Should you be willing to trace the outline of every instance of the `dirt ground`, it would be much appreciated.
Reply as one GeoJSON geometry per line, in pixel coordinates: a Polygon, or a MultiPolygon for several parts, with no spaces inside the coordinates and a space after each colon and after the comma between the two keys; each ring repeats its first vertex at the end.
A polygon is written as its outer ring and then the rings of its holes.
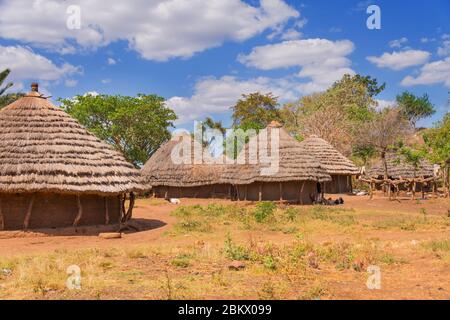
{"type": "MultiPolygon", "coordinates": [[[[121,239],[104,240],[98,237],[100,231],[112,231],[117,227],[83,227],[79,229],[0,232],[0,270],[10,270],[2,265],[11,265],[12,274],[0,275],[0,298],[39,299],[83,299],[88,298],[117,299],[201,299],[206,298],[237,299],[450,299],[450,258],[448,246],[450,238],[450,201],[446,199],[411,200],[407,198],[391,201],[378,194],[371,201],[365,196],[342,195],[346,203],[338,207],[344,211],[331,220],[313,220],[300,224],[290,223],[290,230],[285,230],[282,223],[244,228],[227,220],[214,220],[212,232],[177,232],[181,218],[170,214],[179,207],[158,199],[142,199],[137,201],[133,216],[133,224],[140,231],[126,231],[121,239]],[[308,253],[309,264],[306,271],[293,271],[284,259],[290,255],[289,246],[298,243],[300,237],[309,244],[318,246],[316,253],[333,245],[354,244],[356,249],[368,245],[376,248],[378,254],[387,254],[381,267],[381,289],[369,290],[366,284],[369,275],[364,258],[352,258],[353,267],[338,268],[334,260],[320,261],[316,267],[314,253],[308,253]],[[39,263],[49,266],[56,253],[62,252],[66,255],[97,249],[95,254],[109,260],[99,262],[105,272],[104,279],[101,272],[96,276],[91,275],[86,290],[75,293],[68,292],[62,284],[50,284],[65,278],[64,262],[57,264],[51,272],[63,273],[54,279],[46,279],[45,273],[30,280],[33,284],[23,283],[24,273],[34,263],[39,270],[39,263]],[[230,235],[236,243],[255,247],[264,246],[276,247],[277,252],[261,262],[244,261],[245,269],[240,271],[229,270],[228,265],[232,259],[222,257],[224,242],[230,235]],[[195,256],[185,263],[183,253],[196,251],[195,256]],[[108,256],[108,250],[119,250],[127,253],[108,256]],[[199,253],[206,248],[214,253],[210,256],[199,253]],[[421,221],[425,219],[426,223],[418,222],[411,227],[408,220],[421,221]],[[117,289],[120,283],[126,283],[126,290],[117,289]],[[338,219],[357,219],[348,224],[338,219]],[[272,266],[272,256],[276,259],[278,267],[272,266]],[[137,254],[129,250],[140,250],[145,253],[137,254]],[[113,272],[120,267],[120,276],[113,272]],[[45,262],[36,262],[38,258],[45,262]]],[[[225,206],[236,203],[225,200],[181,199],[182,206],[219,204],[225,206]]],[[[251,208],[254,204],[240,202],[238,206],[251,208]]],[[[303,206],[301,210],[309,210],[314,206],[303,206]]]]}

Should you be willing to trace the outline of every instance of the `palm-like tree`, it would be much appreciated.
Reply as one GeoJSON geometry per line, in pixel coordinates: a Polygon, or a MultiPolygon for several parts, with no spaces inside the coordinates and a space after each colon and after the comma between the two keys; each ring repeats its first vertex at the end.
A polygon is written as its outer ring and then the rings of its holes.
{"type": "Polygon", "coordinates": [[[10,69],[5,69],[4,71],[0,72],[0,95],[4,94],[4,92],[8,89],[13,86],[13,83],[11,82],[9,82],[2,88],[3,83],[6,79],[10,73],[10,69]]]}

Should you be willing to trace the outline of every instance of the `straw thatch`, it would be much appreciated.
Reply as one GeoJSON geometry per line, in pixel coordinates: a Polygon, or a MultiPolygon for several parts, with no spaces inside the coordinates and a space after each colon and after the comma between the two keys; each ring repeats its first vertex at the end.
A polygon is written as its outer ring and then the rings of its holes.
{"type": "Polygon", "coordinates": [[[156,187],[160,186],[175,187],[195,187],[209,185],[218,184],[221,176],[223,167],[222,165],[213,163],[214,159],[206,155],[202,155],[202,159],[196,163],[194,158],[196,150],[202,150],[201,144],[186,133],[186,134],[175,135],[171,140],[167,142],[158,149],[147,162],[141,171],[142,175],[147,186],[156,187]],[[172,160],[172,152],[177,152],[177,157],[186,157],[188,163],[178,163],[172,160]],[[185,151],[191,153],[183,155],[185,151]]]}
{"type": "MultiPolygon", "coordinates": [[[[425,178],[429,178],[434,176],[434,170],[433,166],[430,162],[426,160],[422,160],[419,166],[415,171],[413,166],[407,163],[402,156],[392,153],[387,153],[386,157],[388,176],[391,179],[396,179],[405,178],[409,179],[422,177],[425,178]]],[[[384,167],[382,161],[373,166],[367,171],[366,176],[373,178],[384,178],[384,167]]]]}
{"type": "Polygon", "coordinates": [[[267,128],[268,137],[267,142],[267,146],[268,154],[270,154],[271,144],[272,130],[278,130],[273,133],[278,132],[279,144],[279,169],[275,174],[267,175],[262,175],[261,170],[271,165],[263,164],[257,159],[258,155],[254,155],[249,152],[250,145],[254,146],[258,145],[259,136],[266,133],[261,131],[260,134],[250,138],[249,142],[242,151],[245,155],[246,163],[244,164],[226,165],[221,181],[235,185],[241,185],[250,184],[254,182],[287,182],[302,181],[323,182],[332,180],[330,176],[322,167],[320,163],[296,140],[287,133],[278,122],[272,122],[267,128]]]}
{"type": "Polygon", "coordinates": [[[118,152],[111,147],[94,136],[61,109],[53,105],[37,91],[37,84],[31,93],[4,108],[0,112],[0,193],[28,193],[39,192],[73,194],[117,195],[141,189],[139,172],[118,152]]]}
{"type": "Polygon", "coordinates": [[[314,135],[300,142],[300,145],[306,149],[310,155],[319,160],[323,168],[331,175],[356,175],[359,173],[359,169],[352,162],[326,141],[314,135]]]}

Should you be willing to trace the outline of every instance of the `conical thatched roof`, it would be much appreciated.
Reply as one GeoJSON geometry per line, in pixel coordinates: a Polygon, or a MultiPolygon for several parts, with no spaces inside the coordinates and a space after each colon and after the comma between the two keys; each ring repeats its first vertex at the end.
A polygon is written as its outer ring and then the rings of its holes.
{"type": "Polygon", "coordinates": [[[177,135],[160,147],[146,163],[141,172],[146,184],[150,186],[192,187],[219,183],[219,180],[222,173],[223,166],[219,164],[213,164],[213,157],[203,156],[197,164],[194,160],[195,150],[201,150],[201,144],[186,133],[177,135]],[[172,160],[172,152],[176,153],[177,157],[186,156],[187,162],[181,163],[172,160]],[[184,154],[185,151],[189,153],[184,154]]]}
{"type": "Polygon", "coordinates": [[[37,85],[33,84],[32,91],[22,98],[4,108],[0,112],[0,193],[49,192],[61,193],[118,194],[141,189],[139,172],[117,151],[91,134],[82,126],[61,109],[53,105],[37,91],[37,85]]]}
{"type": "Polygon", "coordinates": [[[260,135],[266,135],[266,131],[262,131],[257,135],[252,137],[246,145],[242,152],[245,153],[246,164],[226,165],[222,179],[223,182],[234,184],[249,184],[255,182],[276,182],[299,181],[315,181],[320,182],[329,181],[332,179],[321,166],[320,162],[312,156],[301,146],[299,142],[289,135],[282,127],[279,123],[274,121],[267,128],[267,148],[270,155],[272,130],[276,130],[274,133],[278,132],[279,142],[279,169],[275,174],[269,175],[261,175],[261,169],[270,167],[270,165],[261,163],[257,157],[252,156],[249,151],[251,146],[257,146],[260,135]]]}
{"type": "MultiPolygon", "coordinates": [[[[388,176],[393,179],[406,178],[414,178],[414,167],[406,162],[402,156],[395,154],[391,153],[387,153],[386,156],[387,166],[388,172],[388,176]]],[[[420,165],[416,172],[415,177],[422,177],[426,178],[433,177],[434,173],[434,169],[432,164],[426,160],[422,160],[420,165]]],[[[366,176],[374,178],[379,178],[384,176],[384,167],[382,162],[378,162],[367,171],[366,176]]]]}
{"type": "Polygon", "coordinates": [[[328,174],[333,175],[356,175],[359,173],[359,169],[349,159],[344,156],[330,144],[326,141],[314,135],[299,143],[308,151],[309,155],[310,154],[320,161],[322,167],[326,170],[328,174]]]}

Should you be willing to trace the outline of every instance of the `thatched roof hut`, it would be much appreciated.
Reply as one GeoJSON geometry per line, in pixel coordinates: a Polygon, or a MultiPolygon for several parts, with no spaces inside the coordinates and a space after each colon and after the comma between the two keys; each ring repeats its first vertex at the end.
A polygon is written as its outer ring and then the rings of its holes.
{"type": "Polygon", "coordinates": [[[32,84],[32,91],[20,99],[4,108],[0,112],[0,229],[59,227],[74,225],[100,224],[118,221],[123,218],[123,195],[141,189],[139,172],[118,152],[97,138],[61,109],[51,104],[38,90],[37,84],[32,84]]]}
{"type": "Polygon", "coordinates": [[[302,203],[311,203],[311,194],[315,194],[319,191],[316,184],[332,180],[330,176],[321,165],[319,161],[312,156],[299,142],[289,135],[287,131],[278,122],[274,121],[267,128],[251,138],[242,151],[241,156],[245,156],[246,164],[227,165],[222,176],[222,181],[237,186],[237,195],[238,199],[257,200],[296,200],[302,203]],[[279,158],[277,171],[273,174],[262,174],[263,170],[268,168],[271,164],[265,164],[260,161],[261,152],[261,148],[267,148],[269,154],[271,153],[272,137],[277,138],[279,151],[278,154],[279,158]],[[258,150],[257,155],[250,151],[251,147],[258,146],[258,150]],[[266,146],[262,146],[259,142],[267,135],[266,146]]]}
{"type": "MultiPolygon", "coordinates": [[[[418,177],[429,178],[434,176],[434,169],[432,164],[428,161],[426,159],[422,160],[419,166],[416,170],[412,165],[406,162],[403,156],[392,153],[387,153],[386,157],[388,176],[391,179],[395,179],[406,178],[411,179],[415,177],[418,178],[418,177]]],[[[375,178],[384,178],[384,167],[382,162],[380,161],[369,169],[366,174],[368,177],[375,178]]]]}
{"type": "Polygon", "coordinates": [[[332,178],[332,181],[325,183],[325,192],[333,193],[350,192],[352,188],[351,177],[353,175],[358,175],[360,171],[354,164],[354,163],[343,155],[328,142],[314,135],[313,135],[300,143],[308,152],[310,154],[320,161],[321,165],[332,178]]]}
{"type": "Polygon", "coordinates": [[[150,158],[142,169],[141,173],[148,189],[152,188],[153,192],[155,196],[168,198],[175,197],[194,197],[207,198],[216,196],[222,196],[230,191],[219,181],[222,174],[223,166],[218,163],[214,163],[216,159],[203,152],[203,146],[187,133],[181,133],[173,136],[171,140],[162,145],[150,158]],[[198,150],[202,153],[197,160],[198,150]],[[176,156],[179,160],[174,159],[176,156]]]}

